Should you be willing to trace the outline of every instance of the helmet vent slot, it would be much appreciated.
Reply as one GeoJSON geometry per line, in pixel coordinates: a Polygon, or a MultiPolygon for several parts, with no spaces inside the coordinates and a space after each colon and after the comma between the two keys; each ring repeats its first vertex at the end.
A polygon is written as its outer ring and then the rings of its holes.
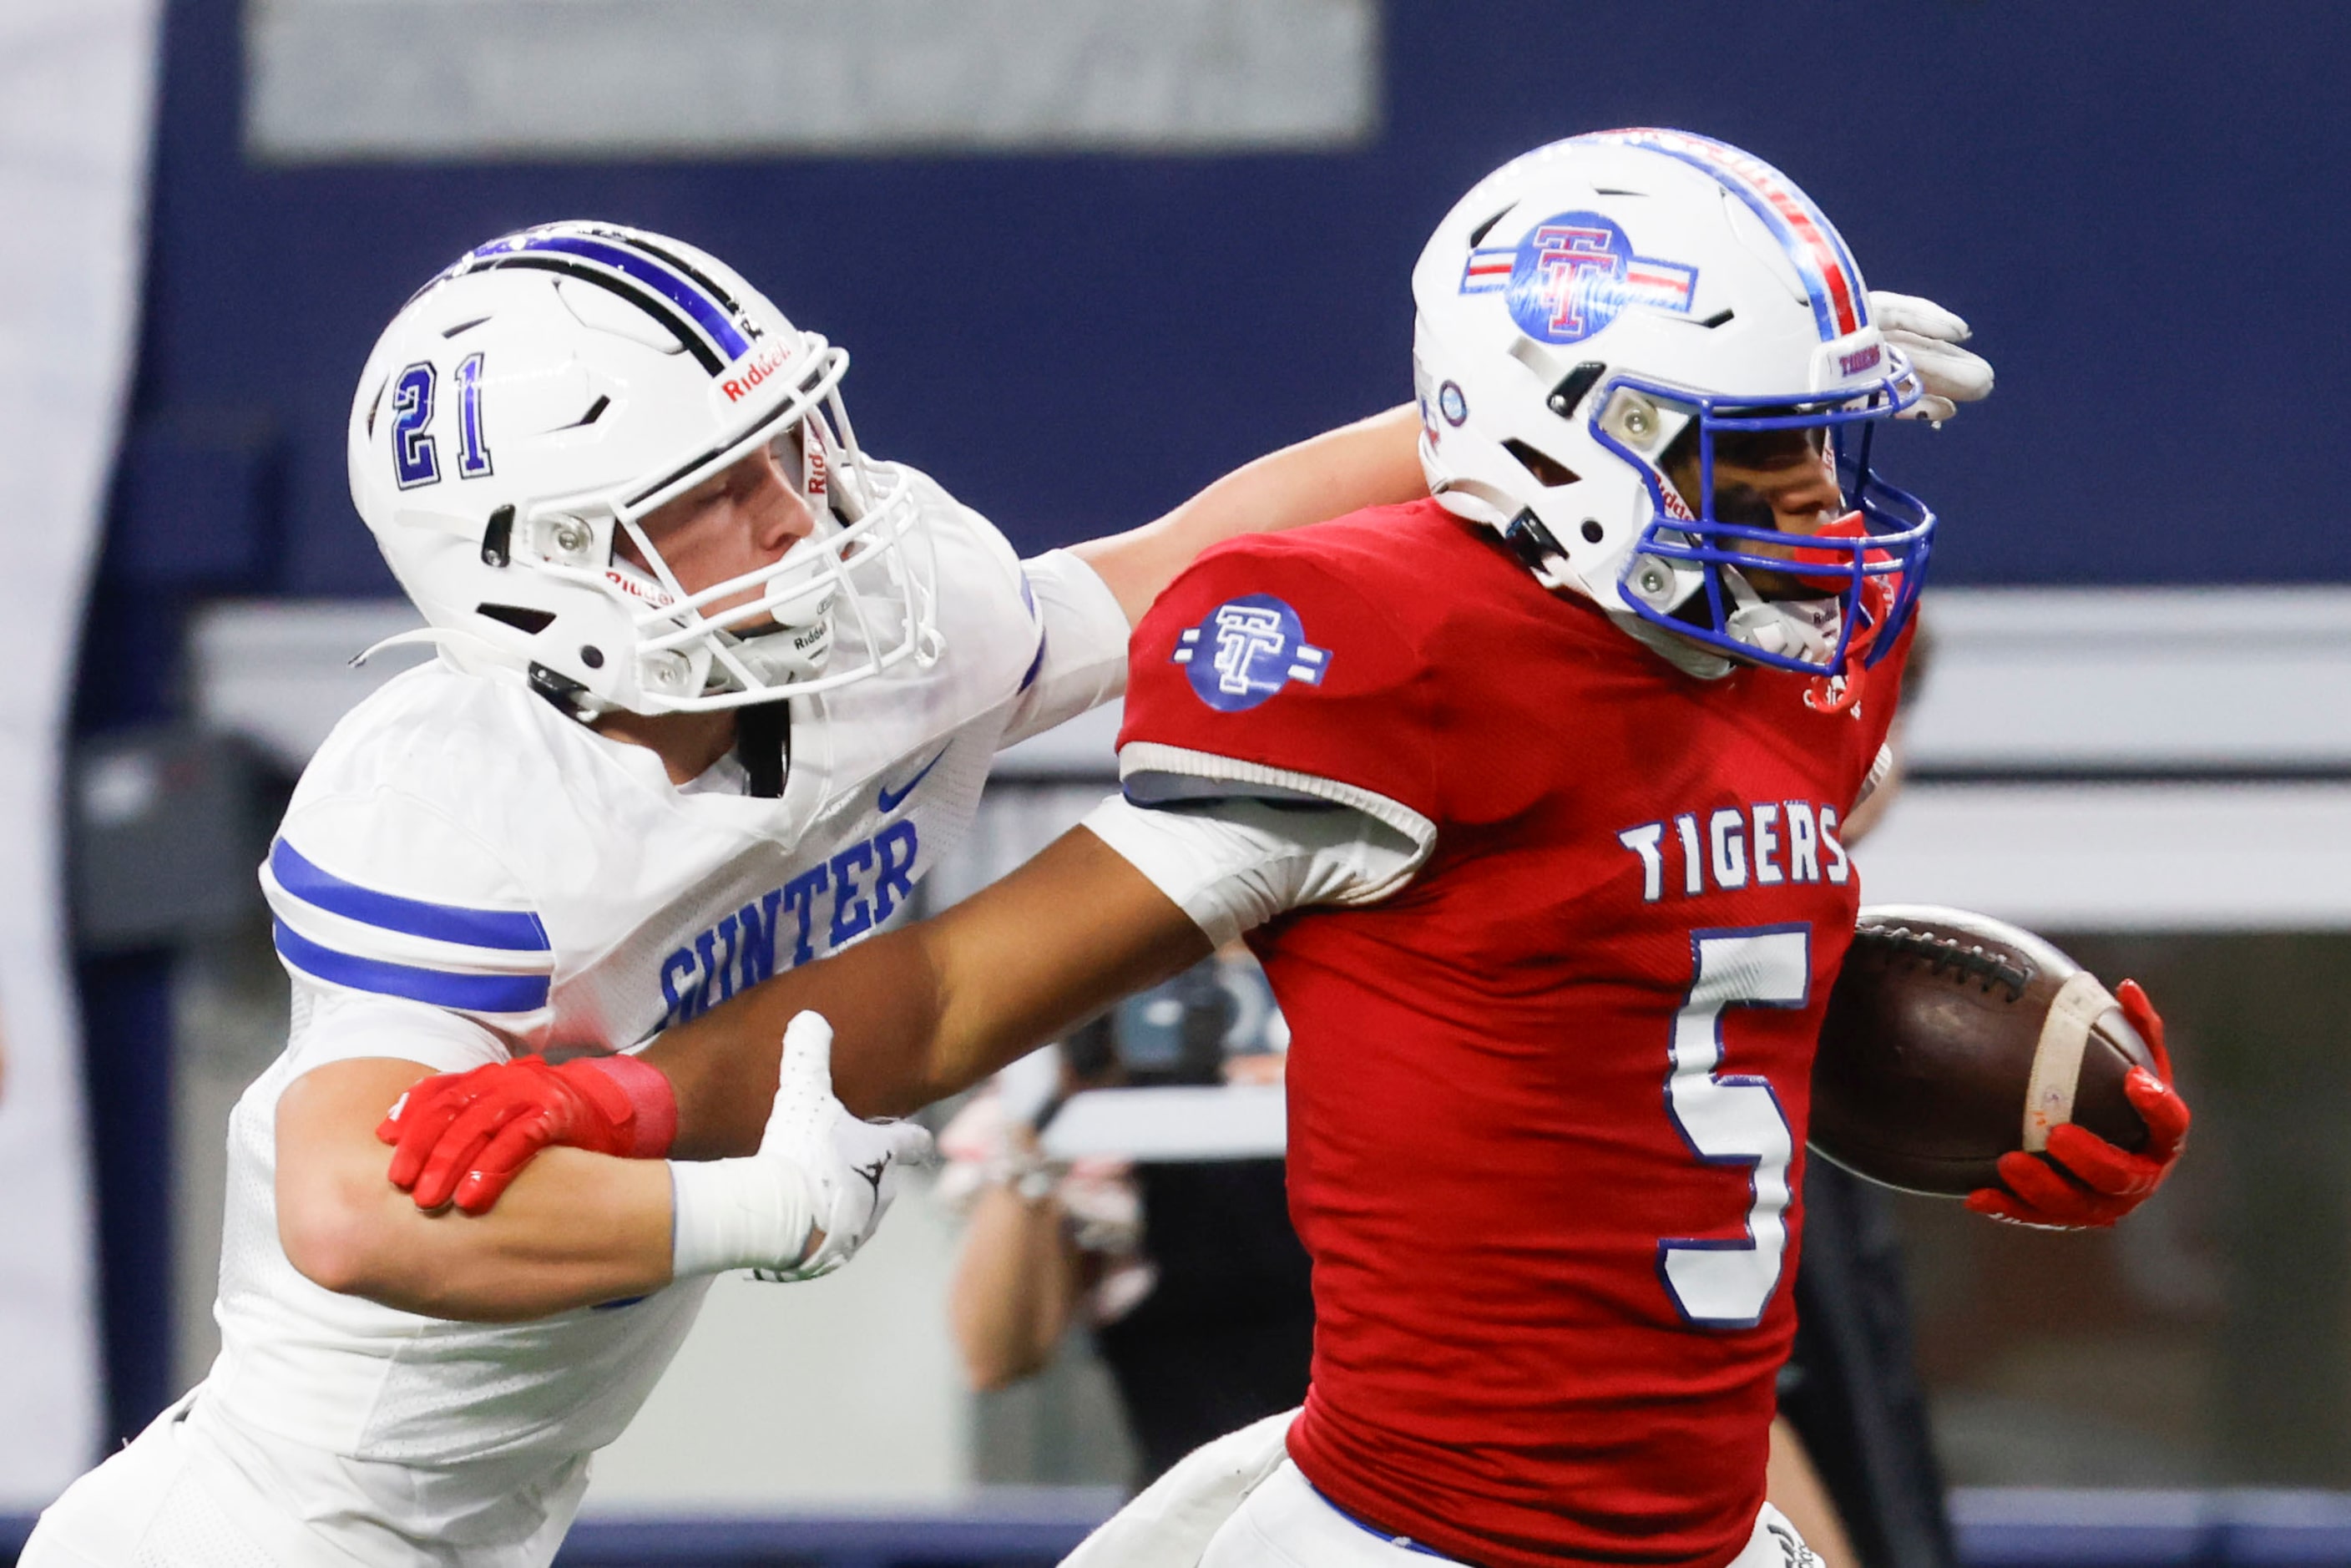
{"type": "Polygon", "coordinates": [[[1562,379],[1546,399],[1546,406],[1562,419],[1571,418],[1592,387],[1605,371],[1605,365],[1598,361],[1586,361],[1578,365],[1562,379]]]}
{"type": "Polygon", "coordinates": [[[609,395],[600,394],[579,419],[569,425],[557,427],[562,429],[574,429],[582,428],[594,424],[609,408],[611,401],[609,395]]]}
{"type": "Polygon", "coordinates": [[[1734,319],[1735,310],[1729,308],[1725,308],[1697,323],[1706,329],[1715,329],[1726,324],[1734,319]]]}
{"type": "Polygon", "coordinates": [[[1477,226],[1470,234],[1468,240],[1468,246],[1474,248],[1481,244],[1495,226],[1517,206],[1518,203],[1514,202],[1497,212],[1477,226]]]}
{"type": "Polygon", "coordinates": [[[537,634],[553,622],[556,617],[554,612],[520,606],[484,602],[475,606],[476,613],[515,627],[528,634],[537,634]]]}
{"type": "Polygon", "coordinates": [[[495,508],[488,517],[481,543],[481,558],[486,564],[497,568],[507,567],[510,561],[511,532],[516,508],[510,504],[495,508]]]}
{"type": "Polygon", "coordinates": [[[1503,442],[1503,446],[1538,482],[1549,489],[1578,483],[1580,476],[1565,465],[1520,440],[1513,438],[1503,442]]]}
{"type": "Polygon", "coordinates": [[[487,315],[454,325],[443,331],[442,335],[444,340],[452,340],[485,323],[490,319],[487,315]]]}

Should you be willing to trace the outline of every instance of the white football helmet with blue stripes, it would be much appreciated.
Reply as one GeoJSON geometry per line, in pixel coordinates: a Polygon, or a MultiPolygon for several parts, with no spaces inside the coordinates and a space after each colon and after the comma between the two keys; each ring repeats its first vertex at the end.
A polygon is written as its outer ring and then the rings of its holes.
{"type": "Polygon", "coordinates": [[[427,638],[464,669],[512,671],[581,716],[613,708],[649,714],[731,707],[839,686],[940,652],[933,555],[904,472],[865,457],[838,392],[848,354],[800,329],[733,270],[684,243],[611,225],[567,221],[523,230],[475,248],[411,298],[381,335],[358,386],[348,434],[350,493],[394,573],[430,623],[427,638]],[[644,516],[764,445],[772,445],[819,520],[815,532],[770,566],[688,593],[643,532],[644,516]],[[651,569],[640,570],[614,548],[624,535],[651,569]]]}
{"type": "Polygon", "coordinates": [[[1497,528],[1545,586],[1581,592],[1651,642],[1660,642],[1695,674],[1720,674],[1732,659],[1830,675],[1888,653],[1922,583],[1934,517],[1918,501],[1876,478],[1868,459],[1879,423],[1917,404],[1923,389],[1908,358],[1883,337],[1860,274],[1829,219],[1788,179],[1750,153],[1686,131],[1631,129],[1579,136],[1525,153],[1479,183],[1441,222],[1416,266],[1416,380],[1423,423],[1422,459],[1434,494],[1455,513],[1497,528]],[[1715,516],[1715,441],[1725,434],[1814,428],[1834,450],[1850,517],[1804,549],[1804,581],[1820,584],[1818,600],[1774,601],[1755,590],[1750,573],[1787,569],[1785,538],[1764,519],[1715,516]],[[1683,497],[1666,473],[1669,449],[1694,426],[1700,494],[1683,497]]]}

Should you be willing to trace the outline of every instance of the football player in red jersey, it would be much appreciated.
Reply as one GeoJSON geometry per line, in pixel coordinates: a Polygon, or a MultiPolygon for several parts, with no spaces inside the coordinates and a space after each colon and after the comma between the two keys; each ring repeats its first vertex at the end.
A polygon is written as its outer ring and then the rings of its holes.
{"type": "MultiPolygon", "coordinates": [[[[1477,185],[1442,223],[1416,268],[1416,367],[1433,499],[1212,549],[1172,585],[1134,632],[1118,797],[1026,868],[944,915],[770,982],[659,1040],[644,1053],[671,1077],[684,1155],[754,1147],[782,1032],[841,1028],[835,1082],[861,1112],[903,1111],[961,1086],[1040,1039],[1247,932],[1290,1019],[1290,1206],[1315,1269],[1313,1385],[1301,1415],[1177,1471],[1081,1554],[1091,1563],[1544,1565],[1568,1560],[1755,1568],[1807,1555],[1763,1493],[1774,1375],[1787,1350],[1810,1056],[1859,900],[1840,831],[1882,762],[1933,517],[1871,469],[1874,436],[1928,395],[1826,218],[1785,177],[1737,149],[1677,131],[1582,136],[1525,155],[1477,185]],[[1203,1558],[1185,1531],[1222,1520],[1203,1558]]],[[[596,1106],[514,1066],[423,1085],[401,1116],[393,1176],[423,1202],[483,1207],[535,1145],[609,1139],[596,1106]]],[[[2175,1158],[2187,1112],[2165,1081],[2143,1073],[2132,1092],[2155,1136],[2136,1155],[2081,1134],[1979,1207],[2032,1223],[2105,1224],[2145,1197],[2175,1158]]]]}

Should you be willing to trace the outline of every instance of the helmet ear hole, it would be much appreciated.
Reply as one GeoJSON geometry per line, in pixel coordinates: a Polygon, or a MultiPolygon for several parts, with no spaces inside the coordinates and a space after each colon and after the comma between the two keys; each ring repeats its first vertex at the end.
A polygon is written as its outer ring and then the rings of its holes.
{"type": "Polygon", "coordinates": [[[1495,226],[1520,204],[1514,201],[1490,215],[1476,226],[1468,236],[1468,246],[1473,248],[1481,244],[1495,226]]]}
{"type": "Polygon", "coordinates": [[[1555,488],[1577,483],[1580,476],[1566,465],[1523,441],[1513,437],[1501,444],[1540,484],[1548,488],[1555,488]]]}
{"type": "Polygon", "coordinates": [[[475,612],[512,626],[528,634],[538,634],[557,619],[555,612],[528,607],[488,602],[476,604],[475,612]]]}

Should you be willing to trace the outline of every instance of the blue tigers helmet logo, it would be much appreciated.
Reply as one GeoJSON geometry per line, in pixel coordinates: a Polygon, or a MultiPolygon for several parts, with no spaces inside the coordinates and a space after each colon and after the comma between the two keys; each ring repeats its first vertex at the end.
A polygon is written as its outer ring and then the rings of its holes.
{"type": "Polygon", "coordinates": [[[1514,245],[1474,247],[1468,258],[1459,287],[1460,294],[1503,292],[1510,317],[1527,336],[1555,344],[1578,342],[1605,329],[1627,305],[1644,305],[1687,314],[1693,298],[1698,268],[1665,259],[1637,256],[1623,228],[1601,213],[1581,211],[1558,214],[1534,225],[1514,245]]]}
{"type": "Polygon", "coordinates": [[[1267,594],[1250,594],[1225,601],[1180,636],[1171,662],[1186,666],[1191,687],[1203,703],[1220,712],[1238,712],[1254,708],[1279,693],[1291,681],[1319,685],[1330,665],[1331,650],[1308,643],[1298,612],[1282,600],[1267,594]]]}

